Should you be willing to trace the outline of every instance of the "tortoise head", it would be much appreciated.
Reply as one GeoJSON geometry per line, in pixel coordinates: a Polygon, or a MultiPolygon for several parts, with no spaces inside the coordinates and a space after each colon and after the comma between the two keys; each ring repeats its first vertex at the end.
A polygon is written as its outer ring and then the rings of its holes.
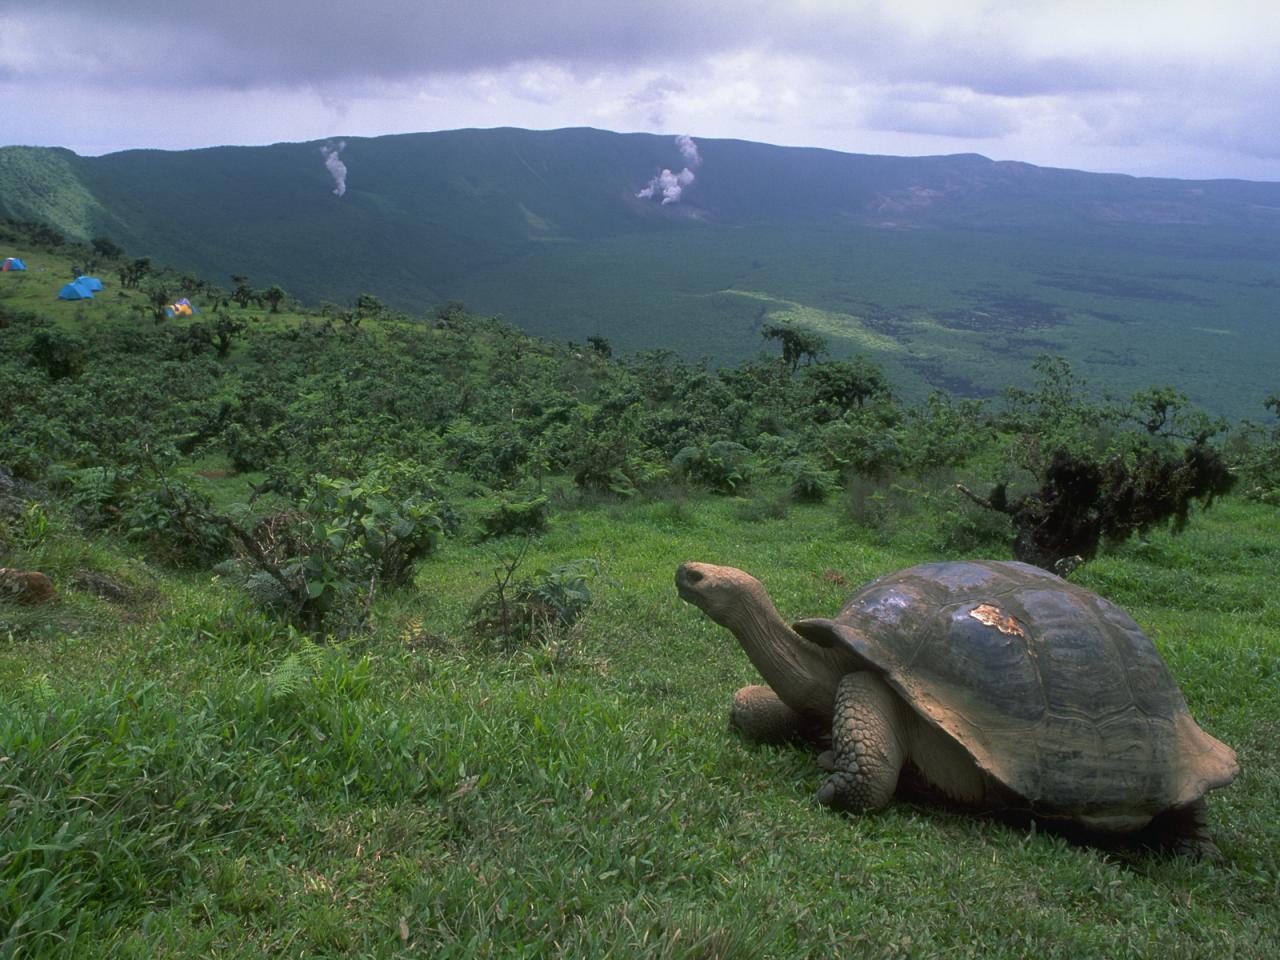
{"type": "Polygon", "coordinates": [[[701,610],[717,623],[735,632],[742,621],[773,610],[773,605],[760,581],[737,568],[687,561],[677,568],[675,580],[678,595],[701,610]]]}

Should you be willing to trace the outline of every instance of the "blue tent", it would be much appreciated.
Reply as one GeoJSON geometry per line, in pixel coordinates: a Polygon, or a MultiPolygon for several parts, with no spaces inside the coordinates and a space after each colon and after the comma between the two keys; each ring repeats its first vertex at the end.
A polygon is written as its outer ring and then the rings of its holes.
{"type": "Polygon", "coordinates": [[[11,257],[4,260],[2,268],[0,268],[0,272],[19,271],[25,271],[27,268],[24,262],[20,259],[11,257]]]}
{"type": "Polygon", "coordinates": [[[74,283],[92,292],[102,291],[103,285],[101,280],[95,277],[83,275],[75,279],[74,283]]]}
{"type": "Polygon", "coordinates": [[[82,286],[77,282],[72,282],[64,286],[59,292],[58,297],[65,300],[94,299],[93,292],[82,286]]]}

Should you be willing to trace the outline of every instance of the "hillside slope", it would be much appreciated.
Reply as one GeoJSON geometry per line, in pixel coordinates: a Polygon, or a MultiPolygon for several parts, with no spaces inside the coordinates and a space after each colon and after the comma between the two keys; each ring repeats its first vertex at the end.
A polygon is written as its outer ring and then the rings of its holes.
{"type": "Polygon", "coordinates": [[[366,290],[403,309],[419,310],[452,297],[505,316],[534,333],[570,340],[601,333],[622,349],[674,348],[689,356],[737,361],[758,351],[764,321],[793,320],[823,333],[836,353],[873,353],[913,393],[938,385],[976,396],[1001,389],[1043,351],[1067,356],[1101,386],[1121,393],[1159,380],[1184,384],[1199,402],[1233,416],[1257,411],[1280,355],[1272,319],[1280,241],[1280,184],[1156,180],[1040,168],[974,156],[892,158],[714,140],[698,140],[701,163],[676,203],[636,196],[661,169],[680,170],[686,161],[671,138],[580,129],[544,132],[498,129],[346,139],[338,156],[346,171],[345,194],[338,196],[323,152],[339,142],[170,152],[138,150],[87,159],[62,150],[0,148],[0,214],[50,223],[74,238],[107,233],[136,255],[153,255],[218,282],[243,273],[258,287],[277,282],[304,301],[349,301],[366,290]]]}

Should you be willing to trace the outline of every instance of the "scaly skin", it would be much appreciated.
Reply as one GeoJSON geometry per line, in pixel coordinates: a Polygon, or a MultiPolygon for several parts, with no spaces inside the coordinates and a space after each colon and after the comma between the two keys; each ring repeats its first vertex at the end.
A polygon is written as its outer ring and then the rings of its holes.
{"type": "Polygon", "coordinates": [[[758,743],[778,744],[809,737],[817,733],[817,726],[781,701],[768,685],[750,685],[737,690],[733,697],[729,726],[747,740],[758,743]]]}
{"type": "Polygon", "coordinates": [[[864,811],[878,809],[886,805],[893,797],[906,756],[906,746],[899,735],[901,702],[880,676],[867,672],[855,672],[842,677],[837,690],[832,728],[832,749],[819,760],[832,772],[817,794],[818,802],[834,808],[864,811]]]}

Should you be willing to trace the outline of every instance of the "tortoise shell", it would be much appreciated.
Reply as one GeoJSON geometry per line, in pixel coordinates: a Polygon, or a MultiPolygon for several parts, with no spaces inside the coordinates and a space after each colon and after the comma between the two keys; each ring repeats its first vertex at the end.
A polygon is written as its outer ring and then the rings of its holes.
{"type": "Polygon", "coordinates": [[[1151,641],[1124,611],[1098,595],[1027,563],[989,561],[924,564],[886,575],[856,592],[834,620],[806,620],[794,625],[798,633],[819,642],[848,648],[870,668],[883,672],[888,683],[921,715],[955,739],[981,768],[1044,814],[1070,817],[1098,827],[1125,829],[1163,810],[1196,802],[1209,790],[1230,783],[1238,772],[1234,752],[1197,726],[1171,673],[1151,641]]]}

